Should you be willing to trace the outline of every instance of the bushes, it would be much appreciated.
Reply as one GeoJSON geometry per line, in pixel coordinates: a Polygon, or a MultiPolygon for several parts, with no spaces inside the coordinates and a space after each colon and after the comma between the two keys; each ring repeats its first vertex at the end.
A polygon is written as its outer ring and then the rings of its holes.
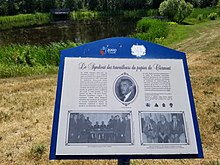
{"type": "Polygon", "coordinates": [[[59,64],[59,58],[60,60],[59,52],[60,50],[72,47],[74,47],[80,45],[72,42],[59,42],[57,43],[51,43],[48,45],[25,45],[13,44],[5,46],[0,47],[0,77],[7,77],[22,76],[36,74],[49,73],[53,73],[57,71],[57,67],[59,64]]]}
{"type": "Polygon", "coordinates": [[[199,14],[197,17],[197,20],[202,21],[203,19],[203,14],[199,14]]]}
{"type": "Polygon", "coordinates": [[[152,19],[148,18],[144,18],[139,21],[138,20],[137,27],[137,31],[138,33],[134,35],[134,37],[154,42],[160,38],[166,38],[169,32],[168,24],[167,23],[160,20],[152,19]]]}
{"type": "Polygon", "coordinates": [[[187,2],[189,2],[195,7],[204,8],[210,6],[215,6],[216,5],[218,0],[187,0],[187,2]]]}
{"type": "Polygon", "coordinates": [[[218,10],[217,8],[194,8],[190,16],[188,17],[191,18],[197,18],[200,16],[198,15],[203,15],[204,20],[206,18],[207,18],[210,13],[215,12],[216,12],[217,14],[218,10]]]}
{"type": "Polygon", "coordinates": [[[92,11],[72,11],[70,14],[70,19],[73,20],[90,20],[94,18],[98,17],[98,12],[92,11]]]}
{"type": "Polygon", "coordinates": [[[217,4],[217,0],[198,0],[198,7],[203,8],[209,6],[215,6],[217,4]]]}
{"type": "Polygon", "coordinates": [[[174,21],[180,23],[188,16],[190,15],[193,9],[193,7],[188,1],[187,3],[183,0],[166,0],[160,4],[159,11],[162,16],[166,16],[172,21],[174,21]]]}
{"type": "Polygon", "coordinates": [[[189,24],[194,24],[206,21],[210,18],[207,17],[212,13],[218,13],[216,14],[220,15],[220,10],[218,8],[214,7],[213,8],[207,7],[209,8],[194,8],[190,16],[185,19],[184,22],[191,23],[189,24]]]}
{"type": "Polygon", "coordinates": [[[67,43],[62,42],[59,42],[55,43],[51,43],[47,45],[28,45],[30,44],[25,45],[13,44],[5,46],[0,47],[0,64],[10,65],[31,66],[29,67],[38,66],[45,66],[49,65],[58,66],[59,62],[59,51],[70,47],[74,47],[78,45],[78,44],[71,42],[65,42],[67,43]]]}
{"type": "Polygon", "coordinates": [[[7,29],[16,27],[20,27],[36,25],[48,24],[50,21],[50,14],[41,13],[37,13],[35,14],[23,14],[12,16],[0,16],[0,29],[7,29]]]}
{"type": "Polygon", "coordinates": [[[213,12],[209,14],[208,17],[210,20],[215,20],[218,16],[218,14],[214,12],[213,12]]]}

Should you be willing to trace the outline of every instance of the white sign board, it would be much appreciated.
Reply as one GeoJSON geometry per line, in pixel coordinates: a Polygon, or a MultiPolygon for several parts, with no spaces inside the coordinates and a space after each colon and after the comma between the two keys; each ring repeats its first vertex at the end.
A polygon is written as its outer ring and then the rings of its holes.
{"type": "MultiPolygon", "coordinates": [[[[148,56],[147,51],[150,49],[143,45],[136,47],[134,45],[130,47],[130,54],[133,58],[109,58],[83,57],[71,56],[63,57],[62,74],[62,80],[58,81],[60,87],[59,104],[55,108],[56,120],[54,123],[55,130],[52,136],[51,159],[60,158],[67,158],[88,157],[92,158],[97,157],[108,157],[117,158],[117,156],[129,156],[132,158],[148,158],[161,156],[164,157],[181,156],[190,157],[202,157],[201,148],[198,148],[201,144],[196,133],[198,126],[195,127],[195,113],[192,109],[192,97],[189,91],[188,77],[186,77],[184,59],[178,58],[137,58],[143,56],[148,56]],[[136,48],[138,50],[137,57],[134,57],[136,48]]],[[[120,45],[119,48],[107,48],[117,50],[114,52],[120,52],[120,45]]],[[[100,52],[101,57],[106,54],[101,51],[100,52]]],[[[103,50],[103,44],[99,47],[103,50]]]]}

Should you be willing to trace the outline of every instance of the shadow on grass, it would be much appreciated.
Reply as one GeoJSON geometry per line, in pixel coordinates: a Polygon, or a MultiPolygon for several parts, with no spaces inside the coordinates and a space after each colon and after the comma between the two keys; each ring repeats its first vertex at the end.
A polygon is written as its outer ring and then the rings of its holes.
{"type": "Polygon", "coordinates": [[[195,24],[191,23],[183,21],[183,22],[179,24],[181,25],[193,25],[195,24]]]}

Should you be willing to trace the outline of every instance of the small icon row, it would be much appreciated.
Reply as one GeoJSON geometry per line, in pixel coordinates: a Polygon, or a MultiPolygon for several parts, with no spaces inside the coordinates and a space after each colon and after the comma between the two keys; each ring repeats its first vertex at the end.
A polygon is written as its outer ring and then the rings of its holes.
{"type": "MultiPolygon", "coordinates": [[[[150,104],[152,103],[146,103],[146,107],[153,107],[151,106],[156,107],[167,107],[167,105],[164,103],[161,104],[161,105],[157,103],[156,103],[152,105],[150,104]]],[[[169,103],[168,105],[168,107],[172,108],[173,107],[173,103],[169,103]]]]}

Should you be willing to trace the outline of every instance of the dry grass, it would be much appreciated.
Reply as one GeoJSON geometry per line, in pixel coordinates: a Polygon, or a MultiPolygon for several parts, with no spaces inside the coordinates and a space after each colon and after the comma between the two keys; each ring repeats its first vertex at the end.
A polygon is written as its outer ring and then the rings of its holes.
{"type": "MultiPolygon", "coordinates": [[[[57,79],[56,75],[50,75],[52,76],[10,78],[6,79],[0,79],[0,164],[65,164],[80,165],[101,164],[105,165],[110,164],[117,164],[116,160],[106,161],[108,160],[74,161],[49,161],[48,159],[51,133],[51,129],[56,88],[56,83],[57,79]]],[[[187,55],[189,68],[196,106],[205,158],[203,159],[179,160],[132,160],[131,164],[137,165],[158,164],[202,164],[219,165],[220,151],[220,21],[216,21],[216,24],[208,30],[202,31],[199,37],[195,38],[191,38],[177,45],[172,46],[176,49],[187,52],[187,55]]]]}

